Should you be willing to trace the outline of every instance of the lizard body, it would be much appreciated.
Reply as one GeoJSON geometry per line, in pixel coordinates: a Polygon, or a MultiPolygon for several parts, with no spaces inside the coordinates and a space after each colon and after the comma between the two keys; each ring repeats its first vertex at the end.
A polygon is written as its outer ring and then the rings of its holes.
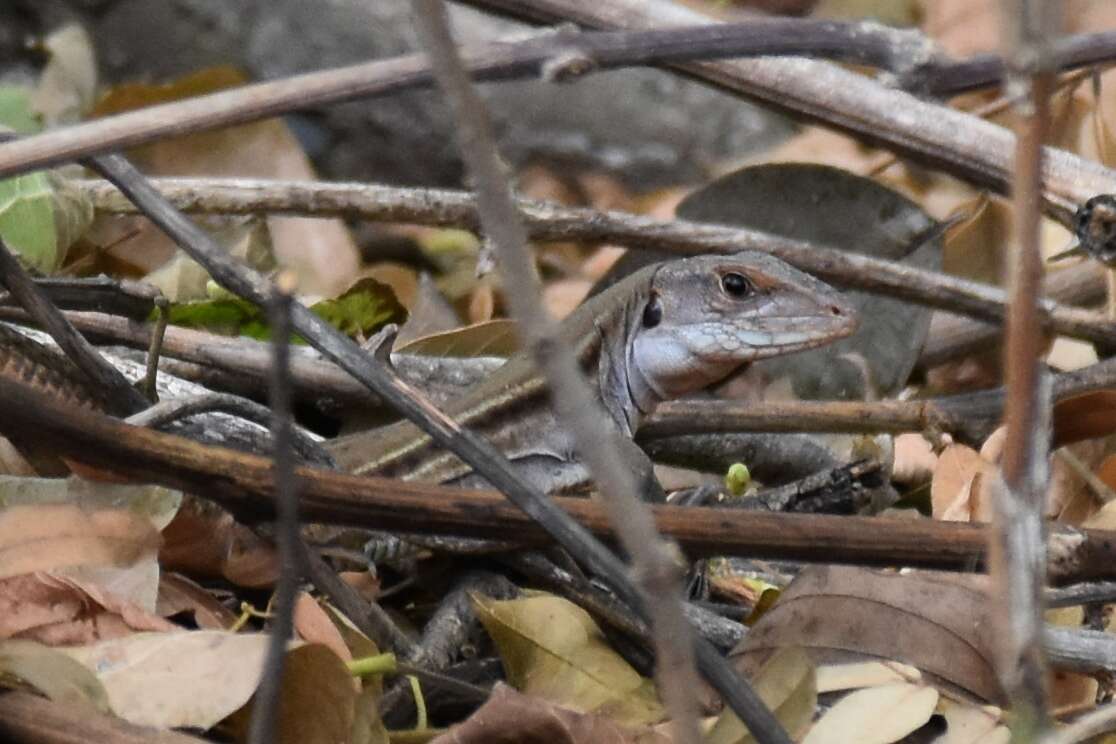
{"type": "MultiPolygon", "coordinates": [[[[732,255],[690,257],[644,267],[581,305],[560,327],[560,336],[574,351],[609,419],[601,425],[611,425],[631,440],[640,422],[659,402],[693,392],[722,379],[750,361],[819,346],[852,333],[856,326],[855,312],[831,287],[767,254],[744,252],[732,255]]],[[[550,405],[545,381],[526,353],[520,353],[444,410],[461,425],[482,434],[503,452],[528,480],[550,493],[583,485],[587,474],[575,456],[572,439],[558,424],[550,405]]],[[[441,449],[409,421],[337,438],[328,447],[341,467],[355,473],[474,486],[485,484],[466,464],[441,449]]]]}

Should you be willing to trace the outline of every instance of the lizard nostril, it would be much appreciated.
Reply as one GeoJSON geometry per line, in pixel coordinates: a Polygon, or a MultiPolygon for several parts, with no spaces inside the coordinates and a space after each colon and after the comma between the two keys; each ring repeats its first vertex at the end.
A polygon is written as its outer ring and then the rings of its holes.
{"type": "Polygon", "coordinates": [[[842,310],[839,306],[834,305],[830,307],[831,313],[835,316],[841,317],[844,314],[842,310]]]}

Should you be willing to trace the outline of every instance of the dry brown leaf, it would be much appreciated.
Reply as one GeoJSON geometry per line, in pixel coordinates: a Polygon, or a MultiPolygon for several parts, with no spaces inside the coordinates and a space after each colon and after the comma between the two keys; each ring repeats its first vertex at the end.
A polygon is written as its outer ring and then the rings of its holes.
{"type": "Polygon", "coordinates": [[[1084,440],[1108,436],[1116,431],[1116,390],[1097,390],[1061,400],[1055,403],[1053,411],[1053,436],[1052,447],[1056,448],[1084,440]]]}
{"type": "Polygon", "coordinates": [[[164,542],[159,554],[160,564],[167,570],[178,571],[195,577],[224,578],[237,585],[252,588],[273,586],[279,570],[278,555],[273,545],[262,539],[248,528],[236,522],[230,514],[199,499],[192,499],[186,502],[163,532],[164,542]]]}
{"type": "Polygon", "coordinates": [[[174,573],[164,573],[160,578],[156,611],[161,617],[170,617],[188,611],[199,629],[212,630],[224,630],[231,627],[238,617],[208,591],[182,575],[174,573]]]}
{"type": "Polygon", "coordinates": [[[998,51],[1000,44],[1000,30],[1002,26],[1002,18],[999,5],[991,0],[934,0],[923,3],[924,20],[923,28],[952,55],[963,57],[981,52],[998,51]]]}
{"type": "Polygon", "coordinates": [[[1001,723],[1002,711],[994,706],[978,706],[950,699],[943,696],[939,702],[938,711],[945,718],[947,726],[946,733],[934,741],[934,744],[1010,744],[1010,730],[1001,723]]]}
{"type": "Polygon", "coordinates": [[[578,712],[558,706],[540,698],[525,695],[502,683],[498,683],[486,703],[469,718],[433,740],[431,744],[669,744],[669,737],[646,728],[633,729],[623,728],[606,717],[578,712]]]}
{"type": "Polygon", "coordinates": [[[319,644],[330,649],[343,661],[351,661],[353,656],[334,623],[318,603],[307,592],[301,592],[296,599],[293,617],[294,629],[300,638],[308,643],[319,644]]]}
{"type": "Polygon", "coordinates": [[[41,504],[30,506],[13,506],[0,510],[0,578],[70,566],[121,566],[129,564],[157,549],[160,541],[159,534],[146,517],[120,509],[85,510],[77,506],[64,504],[41,504]]]}
{"type": "Polygon", "coordinates": [[[448,331],[429,334],[400,345],[394,351],[402,353],[442,357],[510,356],[518,351],[519,343],[516,334],[516,323],[508,319],[497,319],[478,323],[448,331]]]}
{"type": "Polygon", "coordinates": [[[832,566],[806,568],[784,591],[779,601],[761,617],[731,656],[744,674],[753,674],[772,651],[793,645],[809,650],[816,663],[845,662],[859,658],[897,660],[945,680],[983,700],[998,701],[1003,697],[991,659],[991,628],[986,615],[987,601],[981,578],[914,574],[896,574],[857,568],[832,566]]]}
{"type": "Polygon", "coordinates": [[[552,318],[561,319],[567,316],[580,305],[587,295],[592,286],[592,282],[588,279],[578,278],[571,278],[558,280],[548,283],[543,289],[543,303],[552,318]]]}
{"type": "MultiPolygon", "coordinates": [[[[357,701],[357,691],[346,667],[333,651],[321,645],[309,644],[290,650],[285,660],[279,712],[277,744],[346,744],[354,740],[355,705],[357,701]]],[[[254,699],[233,714],[226,723],[234,739],[241,742],[248,742],[248,729],[254,703],[254,699]]]]}
{"type": "Polygon", "coordinates": [[[105,592],[95,585],[83,586],[74,580],[45,573],[33,573],[0,580],[0,638],[17,637],[36,640],[48,645],[80,644],[129,635],[138,631],[168,631],[177,627],[137,606],[105,592]]]}
{"type": "Polygon", "coordinates": [[[901,682],[862,689],[845,696],[820,718],[803,739],[803,744],[842,744],[853,741],[863,744],[891,744],[923,726],[934,712],[939,698],[939,692],[932,687],[901,682]]]}
{"type": "Polygon", "coordinates": [[[63,649],[65,653],[94,672],[106,689],[112,708],[117,715],[134,724],[148,726],[209,728],[242,706],[251,697],[258,683],[269,639],[266,634],[236,634],[220,631],[181,631],[170,633],[146,633],[86,646],[63,649]]]}
{"type": "Polygon", "coordinates": [[[903,433],[894,438],[894,462],[892,470],[892,480],[898,483],[907,484],[915,484],[922,483],[930,479],[936,466],[938,458],[926,437],[919,433],[903,433]]]}
{"type": "MultiPolygon", "coordinates": [[[[316,175],[308,158],[296,139],[281,119],[269,119],[255,123],[168,139],[131,151],[130,155],[147,174],[169,176],[234,176],[239,178],[314,179],[316,175]]],[[[332,296],[342,291],[350,284],[359,266],[355,245],[343,220],[271,216],[267,220],[276,256],[283,264],[294,268],[300,280],[300,292],[332,296]]],[[[244,76],[231,67],[203,70],[163,85],[122,85],[110,91],[97,106],[98,114],[117,113],[153,103],[218,91],[247,82],[244,76]]],[[[143,239],[130,241],[126,247],[134,254],[146,253],[167,259],[175,251],[172,242],[145,224],[143,239]]]]}
{"type": "Polygon", "coordinates": [[[381,589],[381,583],[379,577],[366,570],[364,571],[343,571],[339,573],[339,577],[355,590],[366,600],[370,602],[374,602],[378,600],[381,589]]]}
{"type": "Polygon", "coordinates": [[[980,451],[981,456],[987,461],[994,464],[998,464],[1002,455],[1004,445],[1007,431],[1005,426],[1000,426],[988,437],[982,445],[980,451]]]}
{"type": "Polygon", "coordinates": [[[975,494],[979,499],[979,491],[974,487],[977,479],[987,465],[986,461],[973,449],[965,445],[951,444],[940,453],[933,474],[931,485],[932,514],[935,518],[959,521],[969,521],[978,507],[978,502],[973,499],[975,494]]]}
{"type": "Polygon", "coordinates": [[[469,294],[467,316],[470,324],[477,324],[492,321],[495,314],[495,295],[492,285],[488,282],[482,280],[469,294]]]}

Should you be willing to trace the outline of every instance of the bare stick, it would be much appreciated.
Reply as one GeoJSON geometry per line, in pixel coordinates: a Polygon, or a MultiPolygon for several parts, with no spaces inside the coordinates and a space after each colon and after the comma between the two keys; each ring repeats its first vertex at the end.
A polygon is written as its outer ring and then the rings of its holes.
{"type": "MultiPolygon", "coordinates": [[[[1004,193],[1009,189],[1014,138],[1009,131],[973,116],[929,103],[831,63],[805,59],[760,58],[744,60],[681,63],[671,66],[680,72],[746,98],[847,133],[855,137],[1004,193]]],[[[680,25],[707,22],[708,17],[667,0],[534,0],[467,0],[468,4],[539,24],[573,22],[588,29],[644,29],[660,25],[680,25]]],[[[1116,192],[1116,174],[1094,162],[1048,147],[1044,167],[1046,210],[1068,225],[1076,206],[1094,194],[1116,192]]]]}
{"type": "Polygon", "coordinates": [[[1101,734],[1116,730],[1116,703],[1109,703],[1090,711],[1066,726],[1051,732],[1042,740],[1042,744],[1074,744],[1091,740],[1101,734]]]}
{"type": "Polygon", "coordinates": [[[271,398],[274,477],[277,513],[276,532],[281,568],[274,595],[270,640],[261,680],[256,691],[248,738],[250,744],[270,744],[277,739],[286,652],[293,630],[293,610],[302,567],[299,557],[298,493],[291,442],[291,401],[289,371],[289,341],[291,334],[291,294],[295,287],[294,276],[285,272],[278,279],[269,310],[273,352],[271,398]]]}
{"type": "Polygon", "coordinates": [[[1013,202],[1013,232],[1018,244],[1008,260],[1012,308],[1007,320],[1004,360],[1006,389],[1005,414],[1007,432],[1002,463],[1002,483],[996,489],[994,528],[990,546],[993,607],[992,619],[997,628],[996,671],[1010,700],[1014,714],[1013,737],[1026,742],[1047,727],[1045,665],[1041,644],[1043,629],[1043,589],[1047,572],[1042,513],[1049,476],[1051,384],[1040,365],[1042,333],[1035,299],[1040,291],[1043,271],[1039,235],[1042,180],[1042,144],[1049,120],[1048,99],[1051,83],[1048,40],[1058,27],[1058,5],[1038,0],[1004,0],[1003,7],[1004,22],[1012,27],[1007,98],[1014,100],[1018,125],[1013,202]]]}
{"type": "MultiPolygon", "coordinates": [[[[762,559],[928,568],[957,571],[979,570],[988,550],[987,526],[971,523],[761,512],[657,505],[652,508],[661,532],[674,538],[690,556],[745,555],[762,559]]],[[[0,431],[16,431],[51,445],[58,454],[143,481],[199,492],[248,524],[275,518],[273,467],[270,459],[126,424],[110,417],[76,409],[22,384],[0,377],[0,397],[5,403],[0,431]]],[[[550,539],[541,525],[494,493],[381,478],[363,477],[299,467],[302,516],[309,521],[377,529],[515,540],[532,546],[547,544],[550,539]]],[[[1066,582],[1116,578],[1116,531],[1080,530],[1056,524],[1051,533],[1051,581],[1066,582]]],[[[607,537],[613,532],[601,507],[587,499],[555,498],[551,501],[593,533],[607,537]]]]}
{"type": "MultiPolygon", "coordinates": [[[[128,423],[140,426],[160,427],[177,420],[204,413],[219,411],[265,426],[273,417],[272,410],[247,398],[230,394],[213,392],[168,399],[155,404],[127,419],[128,423]]],[[[333,462],[332,456],[319,442],[302,427],[291,424],[291,444],[297,453],[309,461],[324,464],[333,462]]],[[[160,327],[156,324],[156,334],[160,327]]]]}
{"type": "MultiPolygon", "coordinates": [[[[924,101],[828,63],[802,59],[763,58],[742,62],[689,62],[680,69],[732,91],[837,128],[1003,192],[1008,188],[1012,135],[1004,129],[975,117],[924,101]]],[[[412,56],[293,77],[130,112],[0,145],[0,175],[7,175],[176,135],[256,120],[299,109],[428,86],[432,80],[422,58],[412,56]]],[[[473,0],[473,4],[489,7],[505,6],[555,22],[571,19],[588,26],[611,27],[647,24],[650,18],[675,18],[679,23],[702,24],[709,19],[658,0],[619,0],[607,4],[586,0],[535,0],[519,2],[473,0]]],[[[1116,192],[1116,173],[1063,151],[1051,150],[1047,165],[1047,206],[1054,215],[1068,223],[1077,205],[1098,192],[1116,192]]],[[[508,79],[536,74],[551,60],[569,58],[571,40],[559,34],[554,39],[483,46],[466,55],[471,73],[479,80],[508,79]]],[[[580,73],[628,63],[620,58],[631,48],[630,37],[621,37],[624,43],[618,53],[611,49],[614,39],[590,51],[580,73]]],[[[645,49],[630,57],[646,64],[658,57],[645,49]]],[[[657,51],[665,58],[686,57],[685,48],[657,51]]]]}
{"type": "MultiPolygon", "coordinates": [[[[292,308],[292,326],[299,335],[426,432],[434,441],[457,455],[549,533],[555,540],[610,584],[621,598],[633,606],[641,607],[641,595],[629,578],[623,563],[559,507],[525,481],[491,444],[455,423],[386,366],[368,358],[353,342],[302,305],[295,303],[292,308]]],[[[118,155],[91,157],[89,165],[118,186],[156,224],[169,235],[222,286],[257,304],[265,304],[270,291],[268,282],[256,272],[230,258],[212,238],[163,199],[126,159],[118,155]]],[[[700,667],[734,710],[749,708],[741,693],[742,680],[711,645],[698,641],[697,648],[700,667]]]]}
{"type": "MultiPolygon", "coordinates": [[[[606,509],[630,557],[644,595],[644,609],[651,620],[657,663],[657,681],[672,720],[675,740],[687,744],[698,744],[702,739],[698,724],[692,632],[681,610],[681,576],[675,553],[659,538],[650,511],[638,500],[639,487],[617,443],[619,433],[599,424],[607,417],[595,401],[571,351],[558,344],[556,326],[541,303],[541,287],[528,246],[529,236],[517,212],[496,148],[488,114],[456,52],[442,0],[412,0],[412,8],[435,75],[454,112],[462,155],[476,184],[478,212],[487,238],[494,248],[508,289],[508,300],[533,358],[546,376],[556,407],[573,434],[579,454],[597,483],[606,509]]],[[[778,723],[743,679],[745,709],[736,711],[760,741],[789,741],[778,723]]]]}
{"type": "MultiPolygon", "coordinates": [[[[568,207],[519,199],[516,204],[532,240],[615,242],[637,249],[658,249],[680,254],[721,253],[754,250],[770,253],[804,270],[835,283],[900,298],[986,321],[1000,321],[1005,317],[1006,295],[1000,288],[890,261],[831,249],[754,230],[676,220],[663,221],[621,212],[568,207]]],[[[474,195],[459,191],[394,188],[372,184],[267,181],[244,179],[162,179],[155,181],[173,203],[184,209],[202,212],[315,214],[443,226],[479,227],[474,195]]],[[[1116,325],[1099,313],[1066,307],[1045,299],[1040,306],[1045,325],[1061,334],[1107,343],[1116,343],[1116,325]]],[[[123,212],[135,210],[112,187],[100,182],[74,182],[103,209],[123,212]]]]}
{"type": "Polygon", "coordinates": [[[148,402],[128,381],[118,370],[104,360],[96,350],[78,333],[29,276],[4,242],[0,238],[0,281],[38,323],[45,329],[76,366],[83,372],[99,391],[104,391],[109,406],[117,413],[133,413],[146,407],[148,402]]]}

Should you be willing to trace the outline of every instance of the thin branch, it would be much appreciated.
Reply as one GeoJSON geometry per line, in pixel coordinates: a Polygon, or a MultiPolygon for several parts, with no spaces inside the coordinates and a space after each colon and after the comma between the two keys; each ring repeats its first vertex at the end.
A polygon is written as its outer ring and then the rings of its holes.
{"type": "MultiPolygon", "coordinates": [[[[920,354],[918,366],[924,370],[966,355],[987,350],[1002,339],[1003,327],[948,313],[938,313],[933,316],[926,342],[920,354]]],[[[1077,306],[1093,306],[1101,303],[1105,295],[1105,272],[1100,265],[1092,261],[1082,261],[1077,265],[1048,273],[1045,277],[1043,295],[1057,302],[1077,306]]]]}
{"type": "MultiPolygon", "coordinates": [[[[799,58],[767,58],[738,62],[690,62],[679,66],[685,72],[735,92],[848,132],[1003,192],[1008,188],[1012,134],[979,118],[926,102],[829,63],[799,58]]],[[[52,131],[0,146],[0,176],[121,149],[171,136],[237,124],[330,103],[386,95],[430,85],[431,77],[421,56],[408,56],[247,86],[180,102],[160,105],[52,131]]],[[[574,20],[583,25],[605,27],[645,25],[652,18],[678,18],[680,23],[707,24],[708,18],[653,0],[622,0],[608,5],[580,0],[534,0],[515,3],[516,12],[534,14],[552,23],[574,20]]],[[[470,71],[477,80],[500,80],[536,75],[552,60],[570,60],[572,40],[598,37],[555,35],[516,44],[488,44],[464,54],[470,71]]],[[[1077,205],[1096,193],[1116,191],[1116,173],[1065,152],[1051,150],[1048,166],[1048,208],[1068,224],[1077,205]]],[[[604,38],[588,57],[578,51],[573,57],[585,63],[566,66],[581,73],[629,63],[623,59],[611,59],[612,47],[618,45],[617,57],[627,54],[645,64],[659,58],[644,48],[635,56],[631,34],[604,38]]],[[[659,46],[664,58],[688,56],[686,49],[659,46]]],[[[473,5],[508,8],[509,3],[473,0],[473,5]]],[[[743,34],[755,31],[754,23],[740,26],[743,34]]],[[[709,31],[681,30],[699,36],[709,31]]],[[[747,52],[746,44],[733,53],[747,52]]]]}
{"type": "Polygon", "coordinates": [[[1046,575],[1043,510],[1049,477],[1051,384],[1041,364],[1042,329],[1037,306],[1043,271],[1040,242],[1043,143],[1049,124],[1049,95],[1053,80],[1049,58],[1049,39],[1058,30],[1060,6],[1040,0],[1003,0],[1003,21],[1013,28],[1009,36],[1010,74],[1006,89],[1009,97],[1014,100],[1018,126],[1012,206],[1014,236],[1018,246],[1010,255],[1008,272],[1012,309],[1007,319],[1004,357],[1006,392],[1005,408],[1006,436],[1001,468],[1002,480],[995,489],[994,531],[990,535],[992,594],[992,620],[996,628],[997,644],[994,655],[996,672],[1013,706],[1013,737],[1026,742],[1049,727],[1046,705],[1046,668],[1042,649],[1043,619],[1043,591],[1046,575]]]}
{"type": "MultiPolygon", "coordinates": [[[[980,570],[988,548],[988,526],[970,523],[782,513],[655,505],[653,509],[659,531],[677,542],[690,557],[745,555],[761,559],[890,566],[907,566],[957,571],[980,570]]],[[[6,401],[0,431],[16,431],[50,444],[61,455],[143,481],[197,492],[232,512],[241,522],[252,523],[275,518],[274,483],[271,459],[199,443],[187,438],[128,425],[109,417],[70,407],[11,380],[0,378],[0,399],[6,401]]],[[[351,475],[299,467],[301,517],[308,521],[385,530],[514,540],[530,546],[547,544],[552,540],[535,521],[491,492],[351,475]]],[[[1054,526],[1051,536],[1051,579],[1063,583],[1116,578],[1116,532],[1054,526]]],[[[552,503],[597,535],[610,536],[613,532],[603,508],[584,498],[551,498],[552,503]]]]}
{"type": "MultiPolygon", "coordinates": [[[[891,261],[841,251],[754,230],[676,220],[665,221],[619,212],[567,207],[527,200],[515,201],[532,240],[611,242],[637,249],[658,249],[683,255],[754,250],[770,253],[804,270],[837,284],[892,296],[987,321],[1002,321],[1006,314],[1006,294],[998,288],[891,261]]],[[[173,203],[187,210],[238,213],[271,212],[339,216],[386,221],[479,229],[474,195],[461,191],[406,189],[368,184],[270,181],[241,179],[160,179],[155,182],[173,203]]],[[[1043,300],[1040,307],[1044,324],[1057,333],[1103,343],[1116,343],[1116,325],[1100,314],[1043,300]]],[[[99,207],[111,211],[134,211],[104,182],[75,182],[99,207]]]]}
{"type": "MultiPolygon", "coordinates": [[[[973,116],[930,103],[830,63],[801,58],[763,58],[746,60],[679,63],[670,69],[748,99],[843,132],[872,145],[882,147],[1006,194],[1010,184],[1014,138],[1009,131],[973,116]]],[[[587,29],[636,30],[662,25],[698,24],[709,18],[669,0],[529,0],[463,0],[466,4],[536,24],[551,25],[572,22],[587,29]]],[[[1046,211],[1069,226],[1076,207],[1095,194],[1116,192],[1116,173],[1092,161],[1052,148],[1046,148],[1044,192],[1046,211]]]]}
{"type": "Polygon", "coordinates": [[[131,413],[144,409],[149,403],[127,380],[118,370],[104,360],[92,345],[79,334],[47,297],[45,293],[34,283],[4,242],[0,238],[0,282],[39,324],[50,333],[52,337],[69,358],[93,384],[115,413],[131,413]]]}
{"type": "MultiPolygon", "coordinates": [[[[636,607],[641,599],[622,562],[560,508],[516,473],[512,465],[490,444],[472,432],[461,428],[382,363],[369,358],[349,339],[297,302],[292,309],[292,326],[297,333],[427,433],[433,441],[457,455],[549,533],[563,547],[611,585],[621,598],[636,607]]],[[[88,165],[117,185],[153,222],[168,234],[222,286],[257,304],[265,304],[270,292],[268,282],[256,272],[232,259],[210,236],[166,202],[126,159],[118,155],[92,157],[88,165]]],[[[697,647],[701,668],[734,709],[744,709],[741,680],[712,646],[698,642],[697,647]]]]}
{"type": "Polygon", "coordinates": [[[1047,736],[1042,739],[1042,744],[1074,744],[1090,740],[1099,735],[1116,730],[1116,703],[1110,703],[1098,707],[1086,713],[1068,725],[1050,732],[1047,736]]]}
{"type": "MultiPolygon", "coordinates": [[[[136,414],[127,418],[128,423],[139,426],[160,427],[172,422],[200,414],[219,411],[265,426],[272,420],[273,412],[269,408],[249,399],[225,393],[212,392],[173,398],[159,402],[136,414]]],[[[334,462],[332,456],[309,432],[300,426],[291,424],[291,440],[295,451],[308,461],[325,464],[334,462]]]]}
{"type": "Polygon", "coordinates": [[[267,310],[272,331],[271,424],[273,443],[273,474],[276,499],[276,535],[280,560],[280,573],[275,587],[269,644],[260,682],[255,693],[248,738],[249,744],[270,744],[276,740],[279,729],[281,696],[287,647],[293,633],[293,614],[296,594],[302,574],[302,565],[300,560],[299,499],[291,442],[291,400],[289,370],[292,294],[295,284],[293,275],[284,272],[278,280],[267,310]]]}
{"type": "MultiPolygon", "coordinates": [[[[463,66],[455,46],[442,0],[412,0],[413,14],[437,81],[455,116],[461,154],[476,185],[478,212],[486,238],[494,248],[508,291],[507,298],[532,357],[545,376],[557,410],[573,437],[577,451],[597,484],[609,516],[631,561],[642,592],[642,611],[650,620],[656,658],[657,682],[670,716],[675,739],[683,744],[700,743],[692,632],[681,610],[681,576],[675,557],[656,531],[649,509],[638,500],[639,486],[618,444],[619,432],[599,424],[606,417],[581,373],[573,352],[559,343],[555,325],[541,303],[542,288],[528,245],[528,234],[519,216],[496,147],[488,113],[463,66]]],[[[780,725],[744,679],[737,695],[718,689],[760,742],[790,742],[780,725]]],[[[706,677],[716,686],[717,675],[705,668],[706,677]]]]}
{"type": "Polygon", "coordinates": [[[33,742],[37,744],[73,744],[77,742],[104,742],[112,744],[207,744],[210,740],[186,734],[182,732],[132,724],[115,715],[100,711],[90,705],[56,702],[26,691],[14,690],[0,694],[0,739],[11,742],[33,742]]]}

